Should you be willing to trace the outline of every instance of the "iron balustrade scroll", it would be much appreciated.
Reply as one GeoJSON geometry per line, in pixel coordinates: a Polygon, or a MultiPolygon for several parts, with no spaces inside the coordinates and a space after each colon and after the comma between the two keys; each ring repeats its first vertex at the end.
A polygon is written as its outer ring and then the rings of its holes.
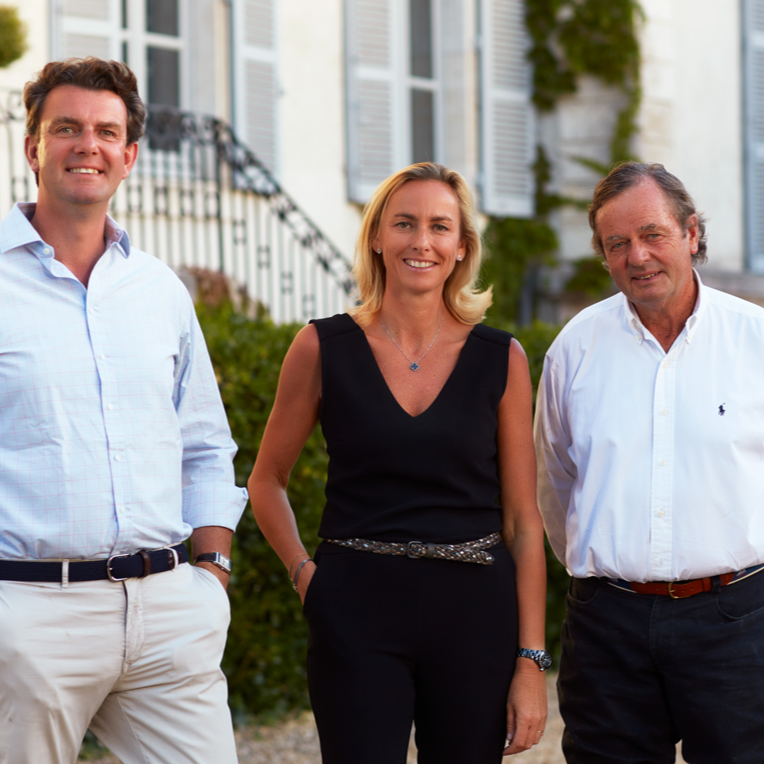
{"type": "MultiPolygon", "coordinates": [[[[126,228],[134,245],[157,256],[173,268],[197,267],[220,271],[233,280],[252,303],[261,307],[277,322],[302,321],[343,311],[351,301],[355,286],[350,263],[294,201],[257,157],[237,138],[230,126],[218,118],[151,105],[136,167],[116,192],[109,212],[126,228]]],[[[36,185],[23,154],[25,113],[19,91],[0,92],[0,176],[10,179],[5,187],[0,183],[0,209],[3,215],[16,201],[35,201],[36,185]]]]}

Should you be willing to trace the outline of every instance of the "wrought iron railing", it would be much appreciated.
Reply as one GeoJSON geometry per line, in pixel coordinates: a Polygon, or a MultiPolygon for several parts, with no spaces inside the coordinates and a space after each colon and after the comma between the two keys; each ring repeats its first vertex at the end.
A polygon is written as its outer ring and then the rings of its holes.
{"type": "MultiPolygon", "coordinates": [[[[221,271],[242,286],[250,299],[262,305],[277,322],[301,321],[342,311],[350,301],[354,286],[349,262],[289,196],[254,154],[238,140],[229,125],[215,118],[152,105],[136,167],[119,188],[113,200],[111,213],[127,230],[134,245],[156,255],[173,268],[198,267],[221,271]]],[[[16,201],[35,200],[36,186],[23,155],[24,111],[19,91],[5,91],[0,109],[0,125],[5,135],[0,147],[0,180],[0,214],[4,214],[16,201]]]]}

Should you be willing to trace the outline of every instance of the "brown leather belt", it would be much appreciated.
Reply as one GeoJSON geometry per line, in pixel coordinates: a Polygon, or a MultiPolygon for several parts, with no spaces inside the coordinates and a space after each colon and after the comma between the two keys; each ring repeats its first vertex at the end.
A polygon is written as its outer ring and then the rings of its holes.
{"type": "Polygon", "coordinates": [[[749,577],[764,570],[764,564],[759,564],[734,572],[726,573],[721,575],[680,582],[650,582],[644,583],[630,582],[622,579],[610,578],[602,579],[610,585],[624,590],[641,594],[659,595],[668,596],[674,599],[681,599],[712,590],[714,579],[719,578],[721,587],[749,577]]]}
{"type": "MultiPolygon", "coordinates": [[[[712,591],[712,577],[706,577],[690,581],[682,582],[649,582],[645,583],[627,582],[632,590],[638,593],[669,596],[674,599],[686,598],[702,592],[712,591]]],[[[722,587],[729,584],[735,576],[733,572],[719,575],[722,587]]]]}

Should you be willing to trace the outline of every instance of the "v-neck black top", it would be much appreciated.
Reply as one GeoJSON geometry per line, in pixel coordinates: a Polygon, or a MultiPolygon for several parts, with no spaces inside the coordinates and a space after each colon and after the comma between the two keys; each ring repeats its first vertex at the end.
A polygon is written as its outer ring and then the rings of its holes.
{"type": "Polygon", "coordinates": [[[320,418],[330,458],[325,492],[327,500],[319,531],[320,537],[336,539],[357,537],[385,541],[422,541],[454,543],[477,539],[502,529],[497,451],[498,406],[506,388],[511,334],[477,324],[468,336],[454,369],[431,406],[415,418],[405,411],[392,394],[380,370],[363,331],[347,313],[314,321],[320,339],[322,370],[322,394],[320,418]]]}

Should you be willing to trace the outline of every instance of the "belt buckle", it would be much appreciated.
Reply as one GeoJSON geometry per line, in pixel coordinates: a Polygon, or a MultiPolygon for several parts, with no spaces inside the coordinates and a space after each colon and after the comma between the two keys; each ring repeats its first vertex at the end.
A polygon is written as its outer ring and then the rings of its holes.
{"type": "Polygon", "coordinates": [[[426,549],[424,542],[414,540],[416,541],[410,541],[406,543],[406,556],[411,559],[421,559],[422,555],[415,555],[413,551],[414,549],[413,545],[419,545],[419,548],[426,549]]]}
{"type": "Polygon", "coordinates": [[[693,594],[683,595],[683,596],[675,594],[673,590],[673,582],[667,582],[667,589],[669,596],[673,599],[681,599],[690,597],[693,594]]]}
{"type": "Polygon", "coordinates": [[[170,565],[169,570],[174,571],[180,563],[178,551],[173,547],[166,547],[168,554],[168,564],[170,565]]]}
{"type": "Polygon", "coordinates": [[[107,578],[113,582],[120,582],[125,580],[130,576],[122,577],[115,577],[112,572],[111,567],[112,563],[115,559],[128,557],[132,556],[129,554],[116,554],[108,558],[106,565],[107,578]]]}

